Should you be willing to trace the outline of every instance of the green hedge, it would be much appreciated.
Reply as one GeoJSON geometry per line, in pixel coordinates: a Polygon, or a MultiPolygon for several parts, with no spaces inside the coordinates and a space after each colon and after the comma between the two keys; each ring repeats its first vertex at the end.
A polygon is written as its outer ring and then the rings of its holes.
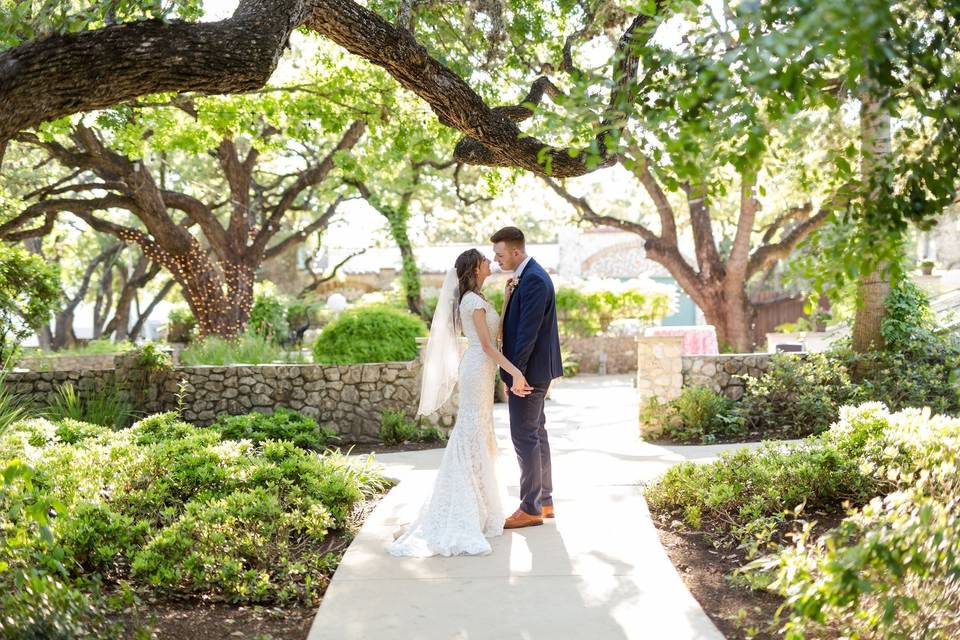
{"type": "Polygon", "coordinates": [[[313,346],[314,362],[328,364],[346,364],[372,362],[410,361],[417,357],[416,338],[428,335],[427,326],[418,316],[388,306],[370,306],[345,312],[336,320],[326,325],[313,346]]]}
{"type": "Polygon", "coordinates": [[[199,428],[180,421],[174,413],[153,415],[120,432],[67,419],[58,425],[41,418],[15,422],[0,437],[0,467],[3,482],[0,500],[0,594],[4,594],[3,637],[76,637],[80,632],[59,636],[56,628],[85,629],[95,637],[108,637],[96,612],[102,603],[91,585],[129,586],[156,596],[201,596],[241,603],[281,603],[290,601],[315,604],[337,561],[328,549],[330,531],[348,531],[356,504],[385,487],[386,482],[369,463],[353,461],[336,452],[317,454],[284,440],[233,441],[216,428],[199,428]],[[36,591],[23,592],[26,584],[36,583],[36,591]]]}

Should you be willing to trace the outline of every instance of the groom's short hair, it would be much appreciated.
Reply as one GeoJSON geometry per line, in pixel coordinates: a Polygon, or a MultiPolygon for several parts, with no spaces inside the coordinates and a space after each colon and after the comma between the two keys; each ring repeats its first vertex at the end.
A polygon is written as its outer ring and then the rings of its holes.
{"type": "Polygon", "coordinates": [[[502,228],[492,235],[490,241],[495,244],[501,242],[505,243],[513,248],[525,249],[525,237],[523,233],[519,228],[509,226],[502,228]]]}

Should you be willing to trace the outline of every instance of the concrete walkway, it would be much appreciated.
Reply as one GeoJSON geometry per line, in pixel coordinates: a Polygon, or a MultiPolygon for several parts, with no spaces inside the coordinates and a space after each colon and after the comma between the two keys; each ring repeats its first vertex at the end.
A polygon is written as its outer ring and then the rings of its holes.
{"type": "MultiPolygon", "coordinates": [[[[636,395],[629,376],[583,376],[558,382],[547,405],[547,424],[553,452],[556,520],[539,527],[510,531],[492,541],[493,553],[489,556],[421,559],[394,558],[383,551],[395,532],[413,519],[429,491],[443,451],[437,450],[380,455],[376,457],[400,483],[379,503],[344,556],[313,623],[308,640],[481,640],[536,639],[647,640],[722,639],[721,635],[689,593],[661,547],[640,487],[683,459],[708,460],[730,446],[660,447],[638,441],[636,395]]],[[[517,505],[519,471],[510,441],[506,406],[495,405],[495,421],[500,452],[499,469],[505,509],[510,513],[517,505]]]]}

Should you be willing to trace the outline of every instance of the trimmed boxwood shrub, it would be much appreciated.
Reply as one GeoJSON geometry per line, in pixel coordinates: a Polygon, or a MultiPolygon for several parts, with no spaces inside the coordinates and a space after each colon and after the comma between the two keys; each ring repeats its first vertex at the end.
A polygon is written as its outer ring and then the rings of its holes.
{"type": "Polygon", "coordinates": [[[303,449],[321,450],[337,436],[331,429],[320,427],[314,418],[286,409],[280,408],[269,414],[254,412],[237,416],[220,415],[211,427],[220,431],[223,438],[233,440],[247,439],[257,443],[267,440],[286,440],[303,449]]]}
{"type": "Polygon", "coordinates": [[[325,327],[313,346],[314,362],[329,364],[350,364],[354,363],[410,361],[417,357],[416,337],[427,336],[427,327],[422,319],[408,312],[385,306],[370,306],[346,312],[325,327]]]}

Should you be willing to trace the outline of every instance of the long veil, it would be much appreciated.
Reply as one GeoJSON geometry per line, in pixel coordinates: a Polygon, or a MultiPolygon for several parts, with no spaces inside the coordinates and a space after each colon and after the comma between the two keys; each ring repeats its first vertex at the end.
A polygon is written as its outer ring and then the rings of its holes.
{"type": "Polygon", "coordinates": [[[445,403],[452,393],[457,381],[460,362],[460,352],[454,320],[458,304],[458,279],[455,269],[450,269],[446,275],[432,320],[430,333],[424,355],[420,400],[417,415],[432,415],[445,403]]]}

